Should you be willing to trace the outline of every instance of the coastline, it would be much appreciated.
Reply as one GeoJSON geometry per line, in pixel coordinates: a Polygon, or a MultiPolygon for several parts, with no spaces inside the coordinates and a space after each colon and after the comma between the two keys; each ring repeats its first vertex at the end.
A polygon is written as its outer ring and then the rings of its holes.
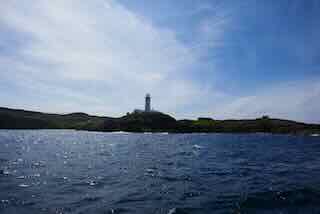
{"type": "Polygon", "coordinates": [[[317,137],[320,135],[320,124],[310,124],[288,120],[272,118],[266,116],[254,119],[234,120],[215,120],[211,118],[199,118],[196,120],[177,120],[170,115],[159,112],[138,112],[128,113],[124,116],[118,118],[93,116],[83,113],[59,114],[54,114],[7,108],[0,108],[0,129],[13,129],[18,130],[26,129],[30,130],[53,129],[58,129],[79,130],[120,133],[164,133],[168,134],[173,133],[233,133],[237,134],[242,133],[259,133],[286,134],[307,135],[317,137]]]}

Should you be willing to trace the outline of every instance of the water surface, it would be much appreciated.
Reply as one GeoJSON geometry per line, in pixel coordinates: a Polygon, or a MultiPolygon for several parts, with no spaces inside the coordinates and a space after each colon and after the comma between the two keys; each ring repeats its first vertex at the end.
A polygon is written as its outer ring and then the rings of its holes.
{"type": "Polygon", "coordinates": [[[0,213],[136,213],[246,213],[320,213],[320,137],[261,134],[141,134],[107,133],[61,130],[1,130],[0,135],[0,213]]]}

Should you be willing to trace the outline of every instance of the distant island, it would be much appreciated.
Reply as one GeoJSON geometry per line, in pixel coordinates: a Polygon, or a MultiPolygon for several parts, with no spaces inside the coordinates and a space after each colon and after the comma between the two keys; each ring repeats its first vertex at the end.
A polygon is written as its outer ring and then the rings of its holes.
{"type": "Polygon", "coordinates": [[[199,118],[196,120],[177,120],[171,116],[155,110],[151,109],[151,97],[149,93],[145,97],[145,110],[135,109],[132,113],[128,113],[124,116],[116,118],[112,117],[102,117],[89,115],[85,113],[54,114],[6,108],[0,107],[0,129],[70,129],[94,131],[98,131],[113,132],[117,131],[136,132],[158,132],[181,133],[247,133],[262,132],[269,133],[312,134],[320,135],[320,124],[309,124],[287,120],[270,118],[266,115],[256,119],[236,120],[217,120],[210,118],[199,118]]]}
{"type": "Polygon", "coordinates": [[[243,133],[263,132],[270,133],[310,134],[320,134],[320,124],[309,124],[287,120],[273,119],[266,116],[260,118],[248,120],[216,120],[209,118],[199,118],[196,120],[177,120],[169,115],[155,111],[135,111],[119,118],[94,116],[83,113],[59,114],[52,114],[30,111],[5,108],[0,108],[0,129],[70,129],[94,131],[102,131],[109,132],[116,131],[139,132],[158,132],[181,133],[243,133]]]}

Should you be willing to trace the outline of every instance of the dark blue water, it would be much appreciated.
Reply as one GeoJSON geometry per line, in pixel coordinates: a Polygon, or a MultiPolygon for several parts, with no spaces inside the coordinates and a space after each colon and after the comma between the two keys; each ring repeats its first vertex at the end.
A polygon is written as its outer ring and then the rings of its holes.
{"type": "Polygon", "coordinates": [[[284,135],[258,134],[146,134],[102,133],[58,130],[25,131],[3,130],[0,135],[0,213],[113,213],[161,213],[165,214],[186,213],[320,213],[320,138],[284,135]]]}

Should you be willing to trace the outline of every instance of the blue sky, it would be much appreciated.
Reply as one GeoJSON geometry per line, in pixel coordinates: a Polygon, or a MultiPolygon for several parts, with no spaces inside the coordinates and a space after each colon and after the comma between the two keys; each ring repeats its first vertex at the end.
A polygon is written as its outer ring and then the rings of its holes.
{"type": "Polygon", "coordinates": [[[151,93],[153,107],[158,110],[169,113],[178,118],[195,118],[201,116],[207,116],[219,119],[230,118],[254,118],[266,114],[271,116],[309,122],[320,122],[320,27],[320,2],[316,0],[245,0],[241,1],[215,0],[154,1],[144,0],[98,0],[44,1],[36,0],[32,2],[14,0],[3,3],[0,9],[0,106],[28,109],[49,112],[65,113],[79,111],[100,115],[119,116],[136,108],[143,108],[143,100],[146,93],[151,93]]]}

